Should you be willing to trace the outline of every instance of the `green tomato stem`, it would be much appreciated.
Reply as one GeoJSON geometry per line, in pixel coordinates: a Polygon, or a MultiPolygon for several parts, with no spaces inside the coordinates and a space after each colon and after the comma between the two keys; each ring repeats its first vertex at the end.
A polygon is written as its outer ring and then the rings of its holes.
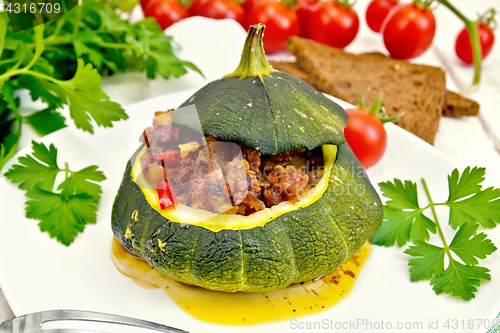
{"type": "Polygon", "coordinates": [[[481,68],[481,59],[482,57],[481,52],[481,48],[478,33],[478,21],[471,21],[466,17],[456,8],[447,0],[435,0],[448,8],[464,22],[467,30],[469,34],[471,40],[471,44],[473,52],[473,56],[474,68],[475,72],[473,82],[471,88],[477,87],[480,82],[481,68]]]}
{"type": "Polygon", "coordinates": [[[385,113],[384,110],[381,110],[381,106],[383,95],[383,93],[380,93],[376,99],[372,104],[368,110],[369,113],[377,117],[378,117],[378,115],[382,113],[382,114],[385,113]]]}
{"type": "Polygon", "coordinates": [[[341,6],[346,8],[350,8],[356,4],[357,0],[352,1],[350,0],[336,0],[336,3],[341,6]]]}
{"type": "Polygon", "coordinates": [[[366,110],[366,106],[364,104],[364,96],[367,90],[364,90],[362,94],[361,94],[359,99],[358,101],[358,105],[357,105],[360,110],[366,110]]]}
{"type": "Polygon", "coordinates": [[[288,8],[292,9],[296,3],[296,0],[281,0],[282,4],[288,8]]]}
{"type": "Polygon", "coordinates": [[[432,4],[434,0],[414,0],[413,3],[416,7],[422,10],[426,10],[429,9],[430,5],[432,4]]]}
{"type": "Polygon", "coordinates": [[[474,21],[469,24],[466,23],[466,27],[468,31],[470,36],[472,49],[473,53],[473,59],[475,72],[474,77],[473,83],[473,87],[478,86],[480,81],[481,67],[482,51],[479,38],[478,31],[478,22],[474,21]]]}
{"type": "Polygon", "coordinates": [[[431,197],[426,183],[424,179],[422,178],[421,180],[427,197],[429,201],[429,203],[428,207],[430,207],[432,211],[433,215],[439,234],[444,246],[444,248],[448,254],[450,256],[448,244],[446,242],[443,232],[439,223],[435,209],[435,205],[431,197]]]}

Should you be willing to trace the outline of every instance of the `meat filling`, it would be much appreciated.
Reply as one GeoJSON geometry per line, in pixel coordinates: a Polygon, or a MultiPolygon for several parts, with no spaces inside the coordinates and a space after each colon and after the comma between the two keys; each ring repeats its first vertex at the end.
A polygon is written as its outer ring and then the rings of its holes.
{"type": "Polygon", "coordinates": [[[319,182],[323,173],[323,160],[320,147],[310,151],[304,149],[288,151],[277,155],[264,155],[253,149],[232,143],[219,141],[212,136],[206,137],[187,128],[171,126],[172,109],[166,112],[157,112],[152,127],[146,128],[139,140],[147,145],[147,149],[140,159],[144,177],[154,189],[158,183],[167,180],[172,186],[178,203],[216,213],[248,215],[285,201],[298,202],[300,197],[319,182]]]}

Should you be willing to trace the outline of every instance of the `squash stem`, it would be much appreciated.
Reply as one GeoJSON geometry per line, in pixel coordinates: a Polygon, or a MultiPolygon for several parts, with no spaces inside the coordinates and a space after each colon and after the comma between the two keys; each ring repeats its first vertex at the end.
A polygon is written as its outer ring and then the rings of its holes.
{"type": "Polygon", "coordinates": [[[271,73],[276,71],[267,61],[265,55],[262,41],[264,33],[265,25],[259,24],[250,26],[244,46],[240,62],[236,70],[232,73],[225,76],[226,77],[232,77],[245,78],[260,77],[268,75],[271,73]]]}

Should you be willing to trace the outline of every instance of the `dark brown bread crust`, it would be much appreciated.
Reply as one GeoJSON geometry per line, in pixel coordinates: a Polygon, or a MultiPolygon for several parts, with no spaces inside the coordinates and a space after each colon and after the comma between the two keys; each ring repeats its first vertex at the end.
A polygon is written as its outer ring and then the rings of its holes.
{"type": "Polygon", "coordinates": [[[365,90],[369,89],[365,96],[365,104],[370,105],[380,92],[384,92],[383,102],[388,116],[393,117],[404,112],[404,116],[399,120],[397,124],[432,144],[437,130],[446,91],[445,73],[440,69],[435,67],[412,64],[402,61],[385,58],[375,54],[369,54],[355,55],[295,36],[289,39],[287,47],[297,60],[297,65],[307,73],[309,78],[308,82],[319,90],[356,105],[358,98],[365,90]]]}
{"type": "Polygon", "coordinates": [[[479,113],[479,104],[472,100],[466,98],[456,93],[451,91],[447,91],[445,102],[443,106],[443,116],[451,117],[472,116],[477,116],[479,113]]]}

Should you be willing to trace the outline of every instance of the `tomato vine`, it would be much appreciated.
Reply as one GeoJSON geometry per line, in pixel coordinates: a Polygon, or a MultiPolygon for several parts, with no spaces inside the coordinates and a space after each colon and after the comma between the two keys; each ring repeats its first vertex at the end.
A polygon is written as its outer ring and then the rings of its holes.
{"type": "Polygon", "coordinates": [[[473,56],[474,72],[475,70],[472,86],[471,88],[474,88],[478,86],[480,82],[481,70],[481,47],[478,32],[478,24],[481,20],[481,18],[474,21],[469,19],[464,15],[455,7],[447,0],[435,0],[445,6],[449,9],[463,21],[469,34],[471,42],[473,56]]]}

